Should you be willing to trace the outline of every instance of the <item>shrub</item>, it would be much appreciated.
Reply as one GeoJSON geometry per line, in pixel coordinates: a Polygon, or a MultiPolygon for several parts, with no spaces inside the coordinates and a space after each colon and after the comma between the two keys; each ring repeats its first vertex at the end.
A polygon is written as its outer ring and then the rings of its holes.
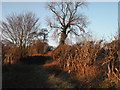
{"type": "Polygon", "coordinates": [[[42,54],[49,53],[47,52],[52,50],[52,46],[49,46],[47,43],[40,40],[34,40],[32,45],[30,47],[29,45],[29,49],[28,53],[29,51],[29,56],[33,55],[34,54],[42,54]]]}
{"type": "MultiPolygon", "coordinates": [[[[15,62],[19,61],[19,59],[26,57],[28,55],[27,48],[23,48],[13,47],[10,48],[10,47],[6,49],[3,49],[4,54],[3,57],[4,57],[3,60],[3,64],[7,64],[10,63],[8,64],[17,63],[15,62]],[[5,51],[4,52],[4,50],[5,50],[5,51]]],[[[6,48],[5,46],[4,48],[6,48]]]]}

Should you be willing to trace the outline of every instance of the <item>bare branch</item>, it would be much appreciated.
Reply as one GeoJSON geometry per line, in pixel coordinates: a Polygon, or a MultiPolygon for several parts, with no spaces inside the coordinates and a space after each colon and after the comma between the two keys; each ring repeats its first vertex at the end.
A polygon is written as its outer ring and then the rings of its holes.
{"type": "Polygon", "coordinates": [[[85,32],[84,29],[85,27],[86,29],[87,24],[86,17],[84,15],[80,14],[78,14],[78,8],[82,7],[86,4],[83,2],[55,2],[53,3],[49,3],[48,5],[48,9],[49,7],[50,11],[52,11],[55,16],[54,15],[55,19],[54,17],[55,24],[51,21],[48,22],[50,27],[54,29],[58,29],[61,30],[61,39],[60,39],[61,41],[59,42],[64,43],[65,41],[65,40],[70,32],[71,33],[72,33],[78,36],[80,36],[75,32],[78,30],[85,32]]]}
{"type": "Polygon", "coordinates": [[[1,25],[3,36],[2,34],[3,40],[7,40],[7,43],[8,41],[13,43],[16,44],[17,47],[22,47],[26,46],[25,47],[30,44],[29,40],[30,42],[36,35],[39,28],[39,27],[38,23],[37,25],[39,18],[36,18],[34,14],[30,13],[23,13],[25,14],[20,15],[22,14],[17,15],[13,14],[13,15],[7,17],[6,19],[7,20],[2,22],[2,27],[1,25]]]}

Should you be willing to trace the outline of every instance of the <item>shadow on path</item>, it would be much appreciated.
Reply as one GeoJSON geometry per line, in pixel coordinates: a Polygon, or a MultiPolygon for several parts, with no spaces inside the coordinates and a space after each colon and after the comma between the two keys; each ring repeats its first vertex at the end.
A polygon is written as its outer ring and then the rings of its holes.
{"type": "Polygon", "coordinates": [[[21,62],[25,64],[31,64],[34,65],[32,64],[40,65],[45,64],[46,61],[48,61],[52,60],[52,57],[48,56],[28,56],[19,60],[21,61],[21,62]]]}
{"type": "Polygon", "coordinates": [[[73,83],[72,78],[71,80],[69,74],[63,71],[62,71],[55,65],[47,67],[44,66],[44,65],[46,62],[51,60],[51,57],[43,56],[30,56],[32,57],[27,57],[21,60],[22,63],[20,64],[15,64],[3,66],[2,81],[2,87],[5,88],[72,88],[77,86],[78,82],[74,80],[75,85],[73,83]],[[7,69],[7,70],[5,69],[6,67],[7,69]]]}

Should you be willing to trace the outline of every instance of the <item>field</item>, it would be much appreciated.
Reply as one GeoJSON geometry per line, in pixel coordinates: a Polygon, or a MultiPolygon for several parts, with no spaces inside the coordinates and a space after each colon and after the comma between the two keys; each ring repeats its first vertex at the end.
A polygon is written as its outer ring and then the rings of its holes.
{"type": "MultiPolygon", "coordinates": [[[[116,47],[112,47],[107,53],[107,49],[105,50],[104,50],[100,48],[101,42],[98,42],[94,43],[94,45],[90,47],[90,42],[87,42],[84,44],[81,43],[73,46],[65,45],[61,47],[56,48],[56,49],[45,54],[34,54],[31,56],[27,56],[11,64],[8,63],[8,64],[4,62],[3,67],[2,79],[3,81],[3,88],[116,88],[120,87],[120,83],[119,64],[119,58],[117,54],[117,50],[116,47]]],[[[113,44],[108,44],[110,47],[110,45],[114,46],[115,41],[111,43],[113,44]]]]}
{"type": "Polygon", "coordinates": [[[3,17],[0,21],[0,25],[1,35],[0,40],[1,40],[0,44],[1,48],[0,57],[2,56],[2,89],[11,88],[59,88],[57,89],[66,88],[120,88],[120,32],[120,28],[118,24],[118,2],[88,2],[85,0],[80,0],[74,1],[68,0],[68,2],[60,2],[56,1],[52,2],[33,2],[35,3],[27,2],[11,2],[13,3],[4,2],[2,7],[3,8],[3,17]],[[29,9],[31,11],[25,11],[29,9]]]}

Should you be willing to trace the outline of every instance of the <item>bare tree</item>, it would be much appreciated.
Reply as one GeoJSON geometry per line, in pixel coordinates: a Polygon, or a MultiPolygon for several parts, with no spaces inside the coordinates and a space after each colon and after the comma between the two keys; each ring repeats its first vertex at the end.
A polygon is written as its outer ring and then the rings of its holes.
{"type": "Polygon", "coordinates": [[[52,3],[48,3],[48,5],[47,5],[50,10],[54,15],[54,21],[50,20],[47,21],[49,26],[54,29],[57,30],[58,30],[61,32],[57,34],[60,34],[61,36],[59,44],[61,45],[65,44],[65,41],[68,35],[69,34],[73,34],[79,36],[78,32],[77,34],[78,30],[79,30],[84,32],[84,28],[88,27],[87,26],[87,22],[88,23],[86,19],[85,15],[83,15],[79,13],[78,12],[78,8],[81,7],[86,6],[86,3],[84,2],[50,2],[52,3]]]}
{"type": "Polygon", "coordinates": [[[38,39],[42,39],[43,42],[47,42],[49,40],[47,40],[49,32],[48,31],[46,28],[44,28],[40,29],[40,32],[38,34],[38,39]]]}
{"type": "Polygon", "coordinates": [[[40,19],[36,17],[33,13],[29,12],[29,13],[20,14],[18,15],[14,14],[10,16],[7,16],[5,21],[3,21],[1,26],[2,32],[2,40],[7,42],[8,43],[17,47],[24,48],[28,46],[29,44],[30,46],[31,40],[33,40],[34,39],[37,34],[37,33],[39,29],[38,20],[40,19]]]}

